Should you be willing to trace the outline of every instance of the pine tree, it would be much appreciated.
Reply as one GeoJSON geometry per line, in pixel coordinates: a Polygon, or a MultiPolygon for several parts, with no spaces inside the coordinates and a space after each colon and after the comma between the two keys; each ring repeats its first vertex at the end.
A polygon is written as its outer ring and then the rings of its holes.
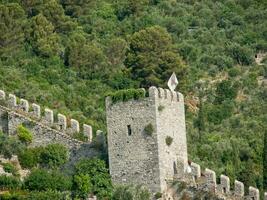
{"type": "Polygon", "coordinates": [[[10,4],[6,4],[4,5],[0,4],[0,54],[1,58],[8,57],[12,57],[12,55],[16,54],[17,50],[19,50],[25,38],[24,32],[24,28],[26,21],[26,17],[23,10],[18,4],[12,3],[10,4]]]}
{"type": "Polygon", "coordinates": [[[34,49],[35,52],[39,55],[46,57],[59,55],[61,51],[60,39],[58,35],[54,32],[54,28],[52,24],[41,14],[38,15],[32,18],[30,34],[29,33],[28,39],[32,45],[34,49]]]}
{"type": "Polygon", "coordinates": [[[141,86],[146,87],[153,85],[165,85],[172,72],[176,72],[179,78],[179,80],[183,80],[186,70],[186,68],[178,54],[174,49],[172,43],[172,39],[169,33],[163,28],[159,26],[155,26],[144,29],[138,32],[134,33],[130,40],[130,49],[127,55],[127,58],[125,63],[127,67],[131,69],[132,75],[135,80],[141,80],[141,86]]]}

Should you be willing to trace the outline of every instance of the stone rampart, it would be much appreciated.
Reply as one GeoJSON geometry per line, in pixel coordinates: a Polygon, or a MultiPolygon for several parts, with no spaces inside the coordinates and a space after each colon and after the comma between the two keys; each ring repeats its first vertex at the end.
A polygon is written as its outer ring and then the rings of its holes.
{"type": "MultiPolygon", "coordinates": [[[[55,118],[54,113],[51,109],[46,108],[42,109],[39,105],[34,103],[30,105],[27,100],[18,98],[12,94],[7,95],[4,91],[0,90],[0,103],[1,109],[6,111],[8,114],[8,121],[13,121],[8,123],[8,134],[14,134],[18,124],[26,121],[33,122],[38,124],[38,130],[47,129],[47,136],[51,132],[52,135],[57,134],[73,140],[75,140],[69,136],[72,136],[73,134],[82,132],[88,139],[89,144],[92,140],[93,136],[93,131],[91,125],[83,124],[82,128],[79,123],[76,119],[71,119],[68,121],[66,116],[62,114],[58,114],[55,118]]],[[[80,143],[77,140],[76,143],[80,143]]]]}
{"type": "MultiPolygon", "coordinates": [[[[213,171],[206,168],[201,174],[201,170],[200,165],[199,165],[195,163],[191,163],[192,172],[191,173],[196,184],[196,186],[200,188],[215,194],[223,198],[224,199],[241,199],[256,200],[260,200],[260,194],[258,189],[254,187],[250,186],[248,190],[248,194],[245,194],[244,189],[244,185],[242,182],[235,180],[234,184],[234,188],[232,191],[230,188],[230,180],[228,176],[222,175],[220,177],[220,181],[221,182],[217,183],[216,178],[216,173],[213,171]]],[[[267,198],[267,193],[265,193],[264,198],[264,200],[266,200],[267,198]]]]}

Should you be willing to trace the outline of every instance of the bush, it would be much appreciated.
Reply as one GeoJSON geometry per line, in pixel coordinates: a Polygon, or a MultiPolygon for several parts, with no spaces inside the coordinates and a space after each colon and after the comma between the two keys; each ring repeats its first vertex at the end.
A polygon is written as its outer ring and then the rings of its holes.
{"type": "Polygon", "coordinates": [[[145,97],[145,91],[142,89],[128,89],[126,90],[120,90],[116,92],[112,93],[111,93],[107,96],[110,96],[112,100],[113,104],[114,103],[121,101],[127,101],[133,99],[137,100],[145,97]]]}
{"type": "Polygon", "coordinates": [[[77,174],[79,175],[75,175],[73,181],[73,188],[75,191],[76,196],[80,197],[81,198],[86,198],[91,191],[92,191],[93,186],[90,178],[88,174],[77,174]]]}
{"type": "Polygon", "coordinates": [[[31,132],[22,125],[19,125],[17,129],[18,137],[21,142],[27,143],[31,143],[33,139],[33,136],[31,132]]]}
{"type": "Polygon", "coordinates": [[[4,163],[3,165],[2,163],[4,171],[8,173],[12,173],[13,175],[17,175],[17,170],[13,164],[9,163],[4,163]]]}
{"type": "Polygon", "coordinates": [[[32,190],[43,191],[52,190],[65,191],[70,189],[71,185],[71,181],[69,177],[57,171],[55,171],[49,172],[43,169],[35,169],[37,170],[33,170],[30,175],[26,178],[24,184],[26,189],[32,190]]]}
{"type": "Polygon", "coordinates": [[[173,140],[173,138],[169,136],[168,135],[165,139],[166,144],[169,146],[172,144],[173,140]]]}
{"type": "Polygon", "coordinates": [[[10,137],[0,132],[0,153],[6,157],[11,158],[11,156],[15,154],[15,155],[22,151],[24,148],[25,150],[25,144],[24,144],[17,140],[18,139],[14,137],[10,137]]]}
{"type": "Polygon", "coordinates": [[[144,131],[147,135],[151,136],[153,134],[154,130],[154,128],[152,124],[150,122],[146,127],[145,125],[144,131]]]}
{"type": "Polygon", "coordinates": [[[66,147],[61,144],[49,144],[41,151],[40,158],[40,163],[44,166],[50,168],[57,168],[66,163],[68,159],[68,151],[66,147]]]}
{"type": "Polygon", "coordinates": [[[158,111],[160,112],[164,110],[165,106],[161,105],[158,106],[158,111]]]}
{"type": "Polygon", "coordinates": [[[36,147],[38,148],[34,148],[26,149],[18,154],[18,158],[20,163],[23,168],[27,168],[30,169],[37,166],[40,161],[40,155],[43,150],[43,147],[36,147]]]}
{"type": "MultiPolygon", "coordinates": [[[[84,159],[78,162],[75,167],[75,176],[83,177],[83,181],[87,179],[87,177],[83,175],[87,175],[91,178],[87,180],[91,182],[87,183],[90,185],[91,183],[92,187],[92,192],[97,195],[98,198],[104,198],[104,197],[108,199],[111,195],[112,189],[112,185],[110,176],[108,172],[108,170],[104,161],[97,158],[92,158],[94,159],[84,159]]],[[[83,193],[83,191],[81,187],[80,190],[77,186],[75,191],[83,193]]],[[[85,184],[84,181],[83,184],[85,184]]]]}
{"type": "Polygon", "coordinates": [[[162,197],[162,193],[160,192],[158,192],[154,195],[156,199],[158,199],[162,197]]]}
{"type": "Polygon", "coordinates": [[[15,177],[11,176],[1,175],[0,178],[0,189],[4,190],[7,189],[19,189],[21,187],[21,183],[19,179],[15,177]]]}

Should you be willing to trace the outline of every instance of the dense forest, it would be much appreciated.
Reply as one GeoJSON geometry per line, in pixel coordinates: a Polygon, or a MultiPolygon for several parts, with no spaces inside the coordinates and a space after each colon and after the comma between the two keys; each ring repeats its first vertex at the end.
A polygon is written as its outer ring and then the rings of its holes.
{"type": "MultiPolygon", "coordinates": [[[[266,52],[267,48],[267,0],[122,0],[12,0],[1,0],[0,7],[0,88],[28,100],[50,108],[93,126],[94,130],[105,130],[105,112],[104,99],[108,93],[121,89],[148,87],[152,85],[166,87],[166,83],[172,72],[175,72],[179,80],[178,90],[185,94],[188,147],[190,159],[195,162],[214,170],[219,174],[226,174],[233,180],[238,179],[246,185],[256,186],[262,191],[267,189],[267,62],[266,52]],[[261,62],[256,61],[259,57],[261,62]]],[[[77,177],[76,182],[91,179],[90,174],[77,177]]],[[[46,176],[54,176],[41,169],[31,176],[42,174],[46,176]]],[[[103,195],[94,185],[94,193],[103,195]]],[[[101,161],[94,161],[103,168],[101,161]]]]}

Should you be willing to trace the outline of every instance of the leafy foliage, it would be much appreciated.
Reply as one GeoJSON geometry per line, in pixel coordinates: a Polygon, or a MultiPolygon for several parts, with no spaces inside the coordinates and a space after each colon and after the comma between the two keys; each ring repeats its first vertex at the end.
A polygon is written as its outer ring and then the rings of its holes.
{"type": "Polygon", "coordinates": [[[30,190],[45,191],[52,190],[65,191],[70,189],[71,185],[71,179],[65,175],[57,171],[52,171],[50,172],[43,169],[35,169],[37,170],[33,170],[30,175],[26,178],[24,182],[25,188],[30,190]]]}
{"type": "Polygon", "coordinates": [[[26,128],[22,125],[19,125],[17,129],[18,137],[21,142],[27,143],[31,143],[33,139],[33,136],[31,132],[26,128]]]}
{"type": "Polygon", "coordinates": [[[95,158],[92,159],[84,159],[78,162],[75,167],[75,174],[74,178],[76,185],[76,191],[81,192],[79,193],[84,194],[88,191],[92,191],[95,194],[100,198],[109,197],[111,196],[112,188],[110,176],[106,167],[105,161],[95,158]]]}
{"type": "Polygon", "coordinates": [[[13,164],[9,163],[3,163],[2,165],[5,172],[13,174],[15,177],[17,174],[17,170],[15,166],[13,164]]]}
{"type": "Polygon", "coordinates": [[[173,138],[169,136],[168,135],[165,139],[166,144],[169,146],[172,144],[173,140],[173,138]]]}
{"type": "Polygon", "coordinates": [[[41,151],[40,156],[40,163],[44,166],[48,167],[49,168],[57,168],[64,164],[68,159],[68,151],[66,147],[64,145],[60,144],[49,144],[41,151]]]}
{"type": "MultiPolygon", "coordinates": [[[[92,125],[95,130],[105,130],[105,113],[104,98],[105,94],[121,89],[148,87],[153,84],[163,87],[173,70],[178,74],[179,90],[185,94],[188,146],[190,158],[204,167],[212,168],[219,174],[223,173],[230,176],[231,182],[235,179],[241,180],[247,185],[256,186],[266,190],[264,166],[264,134],[266,118],[266,87],[264,83],[266,76],[266,57],[259,66],[254,62],[255,54],[267,51],[267,42],[266,1],[243,1],[239,0],[217,1],[207,0],[203,1],[123,0],[112,1],[80,0],[40,1],[26,0],[8,0],[0,2],[0,87],[21,97],[66,114],[84,123],[92,125]],[[203,87],[197,86],[200,81],[203,87]]],[[[7,157],[25,150],[25,145],[14,138],[0,135],[0,153],[7,157]]],[[[36,167],[32,153],[27,152],[30,156],[27,165],[36,167]]]]}
{"type": "Polygon", "coordinates": [[[144,131],[147,135],[151,136],[155,130],[154,129],[153,125],[150,123],[149,124],[145,126],[144,131]]]}
{"type": "Polygon", "coordinates": [[[110,97],[113,103],[115,103],[121,101],[127,101],[132,99],[137,100],[145,97],[145,91],[142,89],[129,89],[127,90],[120,90],[110,94],[107,96],[111,96],[110,97]]]}
{"type": "Polygon", "coordinates": [[[0,186],[1,190],[10,189],[19,189],[21,187],[21,183],[19,179],[15,177],[11,176],[1,175],[0,178],[0,186]]]}

